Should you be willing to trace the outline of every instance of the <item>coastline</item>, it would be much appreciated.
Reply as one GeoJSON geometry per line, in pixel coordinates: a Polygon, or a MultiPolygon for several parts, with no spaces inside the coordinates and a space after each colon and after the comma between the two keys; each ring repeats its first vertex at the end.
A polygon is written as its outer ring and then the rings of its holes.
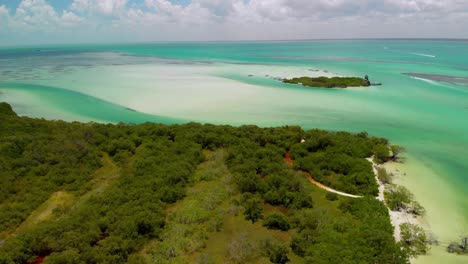
{"type": "MultiPolygon", "coordinates": [[[[459,226],[462,221],[462,216],[458,214],[448,201],[453,201],[456,193],[444,192],[449,189],[447,185],[438,178],[433,175],[434,173],[428,166],[406,152],[403,157],[404,163],[390,161],[380,165],[387,170],[388,173],[393,175],[393,182],[398,185],[406,187],[415,195],[415,199],[423,205],[426,210],[425,216],[409,219],[415,221],[417,225],[421,227],[438,240],[440,245],[430,245],[430,251],[425,255],[421,255],[416,258],[410,258],[411,264],[455,264],[464,263],[468,260],[467,256],[448,253],[446,249],[449,243],[458,240],[460,234],[460,230],[459,226]],[[453,219],[453,222],[447,222],[447,219],[453,219]],[[442,197],[440,193],[444,194],[442,197]]],[[[380,180],[378,182],[380,187],[380,180]]],[[[392,225],[394,225],[393,218],[392,225]]]]}
{"type": "MultiPolygon", "coordinates": [[[[411,214],[409,214],[403,211],[393,211],[386,205],[384,197],[384,193],[386,189],[385,183],[382,183],[378,177],[378,173],[377,168],[381,167],[388,169],[384,166],[386,163],[382,164],[378,164],[373,161],[373,156],[365,159],[372,163],[372,167],[375,177],[377,184],[378,184],[379,194],[377,198],[380,201],[385,204],[389,212],[391,224],[393,225],[394,229],[394,237],[397,242],[401,241],[400,225],[406,223],[419,226],[426,230],[428,228],[423,223],[422,218],[411,214]]],[[[395,171],[388,171],[390,174],[395,175],[395,171]]]]}

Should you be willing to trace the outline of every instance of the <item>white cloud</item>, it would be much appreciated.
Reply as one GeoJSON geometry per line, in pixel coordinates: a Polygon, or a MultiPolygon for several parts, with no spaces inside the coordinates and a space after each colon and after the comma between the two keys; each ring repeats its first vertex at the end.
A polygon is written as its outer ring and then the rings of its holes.
{"type": "Polygon", "coordinates": [[[9,14],[9,12],[5,5],[0,5],[0,16],[5,16],[9,14]]]}
{"type": "Polygon", "coordinates": [[[78,12],[96,14],[108,16],[117,16],[123,13],[125,9],[127,4],[127,0],[74,0],[70,6],[70,9],[74,10],[78,12]]]}
{"type": "Polygon", "coordinates": [[[9,27],[15,31],[22,31],[26,30],[33,31],[53,32],[62,28],[79,25],[84,20],[73,13],[65,10],[60,14],[49,4],[44,0],[23,0],[18,6],[14,13],[9,16],[9,27]]]}
{"type": "Polygon", "coordinates": [[[8,17],[9,15],[9,11],[6,7],[5,5],[0,5],[0,17],[8,17]]]}
{"type": "Polygon", "coordinates": [[[64,10],[61,17],[61,22],[62,20],[63,25],[68,26],[72,26],[80,24],[84,22],[84,18],[78,16],[72,12],[64,10]]]}
{"type": "Polygon", "coordinates": [[[159,17],[165,21],[170,22],[185,24],[202,24],[212,22],[215,20],[215,16],[212,11],[197,1],[194,1],[189,4],[190,5],[184,6],[172,3],[167,0],[145,0],[145,5],[151,10],[159,17]]]}
{"type": "Polygon", "coordinates": [[[43,0],[23,0],[19,5],[16,10],[13,20],[14,26],[20,28],[25,29],[29,29],[42,28],[45,30],[49,30],[53,29],[58,22],[58,16],[54,8],[48,4],[43,0]]]}
{"type": "Polygon", "coordinates": [[[468,1],[460,0],[301,0],[193,0],[185,5],[178,4],[170,0],[147,0],[132,4],[127,0],[75,0],[64,11],[58,12],[45,0],[23,0],[15,11],[8,12],[5,6],[0,6],[0,29],[5,24],[16,32],[29,29],[38,32],[57,32],[56,39],[64,36],[61,32],[74,27],[90,40],[101,39],[145,41],[158,40],[214,40],[328,38],[376,37],[468,37],[468,30],[460,30],[462,26],[468,24],[468,1]]]}
{"type": "Polygon", "coordinates": [[[91,1],[89,0],[74,0],[71,5],[71,9],[79,12],[83,12],[88,10],[91,6],[91,1]]]}
{"type": "Polygon", "coordinates": [[[163,32],[168,27],[175,28],[183,24],[191,24],[199,26],[181,28],[183,32],[174,30],[173,38],[180,39],[180,35],[185,35],[199,31],[198,37],[206,37],[206,32],[212,32],[207,39],[248,39],[321,38],[385,37],[468,37],[468,31],[462,33],[456,26],[454,21],[468,23],[466,19],[468,15],[468,1],[454,0],[316,0],[211,0],[194,0],[186,6],[175,4],[167,0],[145,0],[145,4],[151,11],[127,11],[127,21],[132,19],[129,14],[139,13],[137,19],[141,25],[147,25],[146,32],[151,31],[157,33],[163,32]],[[148,25],[154,25],[153,31],[148,25]]]}
{"type": "Polygon", "coordinates": [[[5,5],[0,5],[0,32],[3,31],[7,30],[9,25],[9,12],[5,5]]]}

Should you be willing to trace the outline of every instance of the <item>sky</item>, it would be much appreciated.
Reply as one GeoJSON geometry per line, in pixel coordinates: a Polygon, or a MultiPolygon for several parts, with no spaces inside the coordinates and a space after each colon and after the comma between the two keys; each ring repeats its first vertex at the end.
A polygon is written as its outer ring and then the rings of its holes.
{"type": "Polygon", "coordinates": [[[468,0],[0,0],[0,45],[67,43],[100,43],[168,41],[226,41],[249,40],[271,40],[353,38],[468,38],[468,0]]]}

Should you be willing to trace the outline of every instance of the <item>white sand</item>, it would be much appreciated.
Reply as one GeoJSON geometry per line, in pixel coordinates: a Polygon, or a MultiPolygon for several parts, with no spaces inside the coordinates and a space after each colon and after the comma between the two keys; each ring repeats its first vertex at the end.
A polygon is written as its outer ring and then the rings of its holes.
{"type": "MultiPolygon", "coordinates": [[[[400,241],[401,239],[400,229],[400,225],[407,223],[420,226],[422,227],[422,220],[417,217],[411,214],[407,214],[406,212],[394,211],[390,210],[388,207],[391,223],[394,227],[394,236],[396,241],[400,241]]],[[[379,194],[377,199],[385,204],[384,198],[385,186],[378,178],[377,169],[380,165],[373,162],[373,157],[365,159],[372,163],[376,181],[378,184],[379,194]]],[[[393,171],[388,171],[388,173],[396,173],[393,171]]]]}
{"type": "Polygon", "coordinates": [[[309,181],[316,186],[329,192],[331,192],[339,195],[348,197],[353,198],[361,198],[364,196],[360,196],[347,193],[338,191],[320,183],[315,180],[310,173],[305,173],[308,177],[309,181]]]}
{"type": "Polygon", "coordinates": [[[384,166],[388,172],[394,174],[393,180],[396,184],[404,186],[411,190],[415,195],[416,199],[425,207],[427,213],[424,217],[415,219],[419,225],[425,229],[430,231],[440,243],[439,245],[431,245],[431,249],[428,254],[419,256],[415,259],[411,259],[411,263],[416,264],[449,264],[468,263],[468,257],[449,253],[445,250],[449,243],[458,239],[463,232],[463,215],[455,209],[453,201],[457,201],[452,196],[457,194],[446,190],[450,190],[444,182],[432,172],[429,168],[418,162],[415,157],[410,156],[405,152],[405,163],[387,162],[384,166]]]}

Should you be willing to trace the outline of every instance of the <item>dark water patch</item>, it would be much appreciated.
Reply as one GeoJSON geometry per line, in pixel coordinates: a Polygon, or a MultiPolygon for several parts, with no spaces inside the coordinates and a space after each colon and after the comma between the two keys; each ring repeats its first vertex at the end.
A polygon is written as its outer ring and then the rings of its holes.
{"type": "Polygon", "coordinates": [[[15,49],[13,50],[0,50],[0,58],[3,59],[17,59],[37,57],[41,58],[44,57],[56,56],[73,55],[78,55],[85,52],[85,51],[79,50],[75,50],[53,49],[43,49],[39,50],[33,49],[15,49]]]}
{"type": "Polygon", "coordinates": [[[412,73],[402,73],[404,74],[413,77],[425,79],[440,82],[444,82],[453,84],[457,84],[468,85],[468,78],[466,77],[451,76],[445,75],[428,74],[412,73]]]}
{"type": "MultiPolygon", "coordinates": [[[[208,60],[199,60],[195,59],[191,60],[183,59],[179,59],[168,57],[160,56],[156,56],[149,54],[134,54],[122,52],[115,52],[114,54],[124,59],[130,60],[132,63],[143,64],[164,63],[164,64],[187,65],[211,65],[215,62],[208,60]]],[[[123,66],[129,63],[122,63],[123,66]]]]}

